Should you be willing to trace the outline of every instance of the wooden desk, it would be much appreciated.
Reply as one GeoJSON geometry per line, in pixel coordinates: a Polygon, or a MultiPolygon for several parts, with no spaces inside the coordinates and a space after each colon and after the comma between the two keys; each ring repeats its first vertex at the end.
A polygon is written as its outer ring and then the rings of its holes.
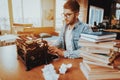
{"type": "MultiPolygon", "coordinates": [[[[24,64],[19,60],[17,60],[17,58],[16,45],[12,45],[8,46],[0,47],[0,80],[44,80],[44,78],[41,70],[44,66],[44,65],[36,67],[29,71],[26,71],[25,68],[24,64]]],[[[52,64],[54,65],[55,69],[57,72],[58,73],[59,73],[58,70],[62,63],[72,63],[73,67],[72,65],[72,68],[69,69],[67,73],[66,71],[66,74],[62,75],[60,75],[59,80],[86,80],[80,69],[79,64],[82,60],[83,59],[68,59],[60,58],[60,59],[53,61],[52,64]]]]}
{"type": "Polygon", "coordinates": [[[116,29],[107,29],[103,31],[113,32],[117,32],[120,33],[120,30],[116,29]]]}

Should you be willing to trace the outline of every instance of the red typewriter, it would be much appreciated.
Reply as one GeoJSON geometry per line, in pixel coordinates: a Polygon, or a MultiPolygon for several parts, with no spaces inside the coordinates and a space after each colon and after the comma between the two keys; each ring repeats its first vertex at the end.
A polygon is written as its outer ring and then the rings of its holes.
{"type": "Polygon", "coordinates": [[[49,54],[47,50],[48,50],[48,45],[47,41],[44,40],[34,36],[22,36],[24,35],[20,36],[19,37],[16,41],[17,49],[18,59],[22,61],[25,65],[26,66],[26,70],[28,71],[34,67],[41,65],[50,63],[52,60],[58,58],[58,56],[50,54],[49,54]]]}

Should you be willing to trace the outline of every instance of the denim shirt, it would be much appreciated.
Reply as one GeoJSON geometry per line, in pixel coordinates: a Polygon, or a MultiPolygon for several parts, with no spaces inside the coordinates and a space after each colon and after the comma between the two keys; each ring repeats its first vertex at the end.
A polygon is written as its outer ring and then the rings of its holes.
{"type": "MultiPolygon", "coordinates": [[[[78,48],[82,47],[78,44],[81,36],[81,33],[92,32],[92,29],[88,26],[86,26],[88,25],[81,22],[79,20],[75,25],[72,31],[72,39],[71,43],[72,41],[72,46],[73,50],[71,51],[66,51],[68,50],[64,51],[64,57],[69,58],[79,58],[80,56],[80,49],[78,48]]],[[[56,47],[65,49],[65,45],[63,44],[65,44],[64,40],[65,41],[64,39],[65,35],[65,31],[68,26],[66,24],[62,29],[62,30],[56,43],[55,44],[56,47]]]]}

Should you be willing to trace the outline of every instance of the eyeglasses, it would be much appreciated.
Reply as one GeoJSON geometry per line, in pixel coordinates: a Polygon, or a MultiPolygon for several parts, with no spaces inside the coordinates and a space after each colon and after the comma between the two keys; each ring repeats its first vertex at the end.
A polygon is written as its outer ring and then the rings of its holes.
{"type": "Polygon", "coordinates": [[[65,18],[69,18],[72,14],[75,14],[73,13],[63,13],[63,15],[65,18]]]}

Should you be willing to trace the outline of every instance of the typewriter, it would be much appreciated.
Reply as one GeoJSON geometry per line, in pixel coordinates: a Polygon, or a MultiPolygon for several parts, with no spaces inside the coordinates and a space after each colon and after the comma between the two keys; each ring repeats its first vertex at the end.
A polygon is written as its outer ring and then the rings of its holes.
{"type": "Polygon", "coordinates": [[[48,45],[47,41],[44,40],[34,36],[22,36],[24,35],[20,36],[18,37],[20,38],[16,39],[17,51],[18,59],[22,61],[25,65],[26,67],[26,71],[28,71],[34,67],[41,65],[50,63],[54,59],[58,58],[58,56],[56,55],[49,54],[47,50],[48,50],[48,45]]]}

